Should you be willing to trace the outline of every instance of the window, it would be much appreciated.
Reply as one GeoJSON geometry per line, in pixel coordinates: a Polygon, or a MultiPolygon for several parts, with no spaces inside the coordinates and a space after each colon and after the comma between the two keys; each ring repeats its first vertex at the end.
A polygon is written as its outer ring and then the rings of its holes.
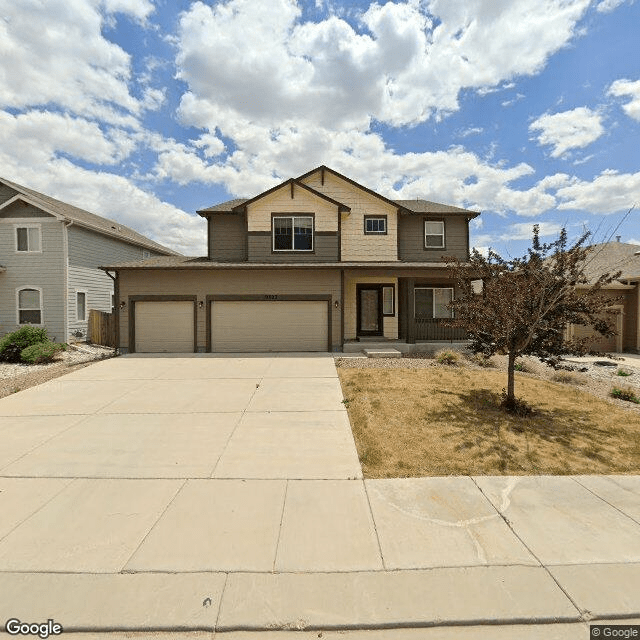
{"type": "Polygon", "coordinates": [[[434,248],[445,248],[445,223],[442,221],[431,221],[425,220],[424,226],[425,228],[425,248],[429,249],[434,248]]]}
{"type": "Polygon", "coordinates": [[[394,307],[395,289],[393,286],[382,286],[382,294],[383,316],[393,316],[395,313],[394,307]]]}
{"type": "Polygon", "coordinates": [[[86,292],[76,291],[76,317],[78,321],[86,321],[86,292]]]}
{"type": "Polygon", "coordinates": [[[16,251],[28,253],[33,252],[41,252],[41,242],[40,225],[22,225],[20,226],[16,226],[16,251]]]}
{"type": "Polygon", "coordinates": [[[428,319],[439,318],[449,318],[453,317],[451,311],[446,307],[453,299],[453,288],[431,288],[422,287],[414,289],[415,309],[415,317],[428,319]]]}
{"type": "Polygon", "coordinates": [[[31,324],[38,325],[42,324],[41,294],[41,290],[34,288],[24,288],[17,291],[18,324],[31,324]]]}
{"type": "Polygon", "coordinates": [[[365,234],[387,234],[387,220],[386,216],[380,216],[376,217],[372,216],[364,216],[364,230],[365,234]]]}
{"type": "Polygon", "coordinates": [[[272,220],[273,238],[273,251],[313,251],[313,216],[274,216],[272,220]]]}

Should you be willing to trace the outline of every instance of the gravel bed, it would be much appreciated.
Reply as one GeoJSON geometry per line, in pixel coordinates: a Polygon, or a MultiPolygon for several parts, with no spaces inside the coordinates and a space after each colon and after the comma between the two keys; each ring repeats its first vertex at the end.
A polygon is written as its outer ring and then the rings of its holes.
{"type": "MultiPolygon", "coordinates": [[[[522,366],[522,370],[515,372],[519,375],[529,376],[561,383],[574,387],[603,399],[619,407],[640,413],[640,405],[610,397],[612,387],[630,387],[639,391],[635,394],[640,396],[640,368],[624,364],[604,357],[600,360],[612,362],[615,366],[599,366],[590,361],[584,361],[577,359],[566,359],[561,365],[575,367],[575,371],[555,370],[530,355],[518,359],[518,363],[522,366]],[[616,375],[619,369],[632,374],[628,376],[616,375]],[[569,373],[570,383],[555,378],[560,378],[569,373]]],[[[403,369],[448,368],[449,365],[440,364],[431,357],[420,357],[417,353],[399,358],[335,357],[336,368],[379,369],[403,369]]],[[[493,370],[507,371],[507,356],[492,356],[491,361],[493,370]]],[[[480,371],[488,370],[463,357],[460,366],[480,371]]]]}
{"type": "Polygon", "coordinates": [[[78,345],[70,345],[68,351],[60,352],[53,362],[39,365],[33,365],[17,363],[0,363],[0,399],[12,393],[32,387],[85,366],[94,361],[112,357],[114,353],[114,349],[97,345],[80,344],[78,345]]]}

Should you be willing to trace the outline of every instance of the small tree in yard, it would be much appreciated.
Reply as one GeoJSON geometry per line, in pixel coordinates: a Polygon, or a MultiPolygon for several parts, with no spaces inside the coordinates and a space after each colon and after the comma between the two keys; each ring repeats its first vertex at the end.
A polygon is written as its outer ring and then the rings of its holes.
{"type": "Polygon", "coordinates": [[[464,328],[469,333],[471,351],[487,356],[502,354],[508,356],[508,383],[503,405],[508,411],[517,411],[520,404],[516,399],[514,374],[516,358],[522,355],[534,355],[552,366],[562,354],[586,352],[588,339],[565,341],[564,332],[568,323],[592,327],[603,336],[613,335],[605,314],[607,307],[616,302],[602,293],[602,288],[616,279],[621,272],[601,275],[592,283],[585,273],[585,268],[588,264],[590,248],[583,246],[590,234],[586,233],[574,244],[568,248],[566,229],[562,229],[557,240],[550,243],[540,243],[539,228],[536,224],[533,228],[532,246],[524,257],[505,260],[492,250],[486,258],[474,249],[469,261],[464,263],[452,258],[448,260],[448,266],[457,284],[459,293],[449,307],[455,312],[450,325],[464,328]],[[482,292],[474,293],[471,280],[483,280],[482,292]]]}

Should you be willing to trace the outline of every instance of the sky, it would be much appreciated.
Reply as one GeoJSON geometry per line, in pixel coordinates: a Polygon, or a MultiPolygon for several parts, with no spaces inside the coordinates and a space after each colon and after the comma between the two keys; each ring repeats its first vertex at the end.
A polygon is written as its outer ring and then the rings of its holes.
{"type": "Polygon", "coordinates": [[[195,211],[234,197],[249,197],[323,163],[392,199],[422,198],[483,212],[471,225],[471,244],[483,252],[490,247],[504,256],[521,255],[529,244],[533,224],[539,224],[543,241],[552,241],[564,225],[571,239],[590,229],[596,242],[620,235],[623,242],[640,243],[640,56],[638,52],[639,0],[414,0],[379,3],[320,0],[230,0],[218,2],[171,0],[0,0],[0,176],[123,223],[186,255],[206,255],[206,227],[195,211]]]}

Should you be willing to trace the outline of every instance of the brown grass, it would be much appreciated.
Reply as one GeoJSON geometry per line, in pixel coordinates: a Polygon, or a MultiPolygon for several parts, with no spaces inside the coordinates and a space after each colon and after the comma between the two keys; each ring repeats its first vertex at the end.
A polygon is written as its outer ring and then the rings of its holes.
{"type": "Polygon", "coordinates": [[[534,378],[516,373],[516,394],[534,407],[537,412],[532,417],[520,418],[509,415],[499,408],[500,394],[506,383],[504,372],[461,368],[438,367],[425,369],[338,369],[343,391],[365,477],[372,478],[478,474],[488,475],[640,473],[640,414],[620,409],[607,402],[572,387],[534,378]]]}

